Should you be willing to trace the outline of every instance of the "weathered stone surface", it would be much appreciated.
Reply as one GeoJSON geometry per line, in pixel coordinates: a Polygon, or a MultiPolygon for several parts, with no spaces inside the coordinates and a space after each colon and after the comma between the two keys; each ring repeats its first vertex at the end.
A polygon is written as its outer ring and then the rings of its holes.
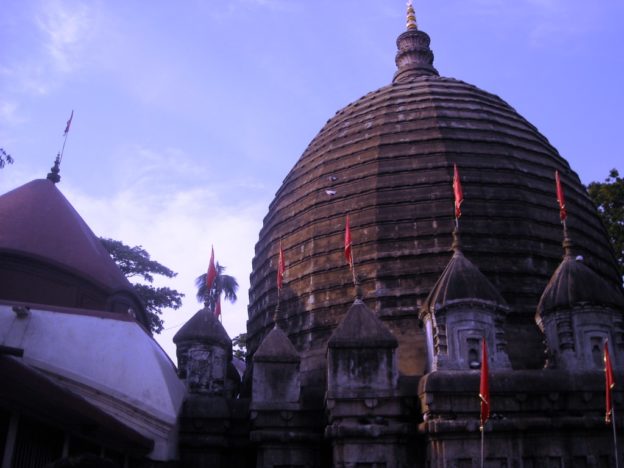
{"type": "Polygon", "coordinates": [[[190,394],[185,402],[179,420],[179,434],[180,466],[187,468],[222,467],[241,467],[254,466],[255,453],[249,441],[249,400],[235,399],[197,394],[190,394]]]}
{"type": "Polygon", "coordinates": [[[388,329],[372,312],[361,300],[356,299],[340,324],[336,329],[328,341],[328,348],[396,348],[398,343],[395,337],[388,329]]]}
{"type": "MultiPolygon", "coordinates": [[[[313,428],[323,427],[332,452],[328,460],[335,467],[473,466],[479,455],[479,371],[464,370],[472,349],[460,345],[486,338],[496,365],[491,366],[492,417],[488,425],[487,466],[607,466],[610,461],[608,431],[602,422],[604,390],[598,373],[534,370],[544,366],[543,337],[534,321],[535,310],[548,281],[560,260],[561,228],[555,194],[554,171],[560,171],[567,192],[568,227],[592,271],[606,284],[619,285],[615,260],[595,208],[575,173],[541,134],[501,99],[463,82],[437,76],[427,34],[411,30],[398,38],[397,71],[393,84],[380,89],[345,107],[326,123],[287,176],[270,207],[257,243],[251,280],[247,345],[251,356],[272,357],[260,344],[277,321],[300,355],[300,402],[281,412],[279,401],[252,412],[253,438],[259,442],[259,466],[298,464],[302,453],[293,452],[306,433],[294,421],[306,411],[327,417],[313,428]],[[426,371],[427,351],[418,311],[455,331],[458,351],[447,360],[459,367],[450,372],[430,372],[422,377],[418,393],[414,384],[426,371]],[[454,163],[459,166],[465,195],[460,223],[465,257],[448,254],[454,222],[452,178],[454,163]],[[353,256],[363,300],[350,307],[355,283],[344,259],[344,215],[350,214],[353,256]],[[286,273],[277,318],[275,273],[280,242],[285,253],[286,273]],[[505,334],[509,340],[508,355],[515,371],[498,371],[510,363],[496,360],[505,355],[505,334]],[[413,405],[420,395],[421,415],[413,405]],[[420,436],[412,431],[421,418],[420,436]]],[[[583,328],[588,317],[601,318],[596,309],[574,325],[583,328]]],[[[622,394],[615,394],[615,403],[621,407],[622,394]]]]}
{"type": "Polygon", "coordinates": [[[300,362],[300,358],[295,348],[292,343],[286,335],[280,328],[276,326],[269,333],[262,342],[260,346],[254,355],[254,362],[300,362]]]}
{"type": "Polygon", "coordinates": [[[490,281],[486,278],[472,262],[466,258],[460,250],[456,250],[431,292],[424,304],[422,310],[428,313],[435,313],[435,310],[450,305],[454,302],[471,300],[475,301],[491,303],[493,307],[503,306],[507,308],[506,302],[490,281]]]}
{"type": "Polygon", "coordinates": [[[455,233],[455,252],[441,276],[436,283],[421,310],[427,341],[429,371],[480,368],[482,339],[486,339],[490,368],[495,369],[511,368],[507,354],[504,325],[509,309],[501,295],[477,267],[464,256],[460,249],[459,234],[455,233]]]}
{"type": "Polygon", "coordinates": [[[547,311],[568,310],[580,305],[594,305],[610,307],[624,311],[624,296],[619,289],[606,281],[591,269],[585,262],[583,258],[577,258],[570,254],[564,256],[563,260],[554,273],[544,291],[537,308],[538,316],[547,311]]]}
{"type": "Polygon", "coordinates": [[[398,374],[396,355],[397,341],[387,328],[360,300],[356,300],[328,342],[327,365],[328,369],[327,392],[328,398],[350,395],[359,397],[374,396],[385,396],[393,394],[397,386],[398,374]]]}
{"type": "MultiPolygon", "coordinates": [[[[492,372],[490,376],[491,418],[486,425],[486,466],[511,466],[528,467],[547,466],[550,462],[563,466],[601,466],[591,461],[602,460],[603,466],[612,466],[613,447],[609,435],[610,427],[604,423],[604,374],[600,372],[587,372],[574,375],[566,372],[546,370],[492,372]]],[[[427,466],[439,467],[460,466],[468,460],[480,459],[479,404],[479,371],[465,372],[432,372],[420,380],[421,405],[424,419],[419,431],[427,435],[427,466]]],[[[623,401],[619,390],[614,396],[616,402],[623,401]]]]}
{"type": "Polygon", "coordinates": [[[287,264],[279,321],[301,354],[304,386],[324,376],[324,347],[354,296],[351,276],[343,255],[344,218],[350,213],[354,256],[366,303],[391,329],[399,342],[399,367],[404,374],[423,374],[426,355],[413,353],[414,348],[424,349],[423,333],[418,330],[418,311],[448,262],[453,218],[452,167],[455,162],[460,169],[464,191],[461,224],[464,252],[492,283],[512,309],[507,323],[509,356],[515,368],[541,367],[544,361],[541,338],[533,318],[539,298],[560,260],[561,229],[554,190],[554,170],[559,170],[566,189],[569,228],[589,265],[608,282],[618,282],[613,254],[594,207],[577,175],[541,134],[502,99],[463,82],[430,74],[414,76],[377,90],[340,110],[321,130],[287,176],[269,208],[256,248],[251,279],[248,336],[249,351],[253,354],[270,328],[277,298],[275,271],[280,238],[287,264]]]}
{"type": "Polygon", "coordinates": [[[202,309],[189,319],[174,336],[173,342],[177,344],[191,342],[220,345],[226,349],[231,349],[232,345],[231,340],[220,321],[207,309],[202,309]]]}
{"type": "Polygon", "coordinates": [[[232,368],[232,347],[230,338],[220,322],[208,309],[202,309],[193,316],[176,334],[173,339],[177,347],[176,353],[178,360],[178,375],[186,380],[188,392],[217,396],[234,396],[240,383],[239,377],[236,369],[232,368]]]}
{"type": "Polygon", "coordinates": [[[397,341],[387,328],[361,300],[356,300],[328,342],[327,365],[328,370],[326,404],[328,419],[325,435],[332,445],[333,467],[384,466],[401,468],[415,465],[409,454],[410,437],[414,426],[407,421],[398,383],[398,369],[396,355],[397,341]]]}
{"type": "Polygon", "coordinates": [[[299,367],[300,359],[294,347],[288,338],[279,327],[275,327],[265,338],[254,357],[252,389],[252,409],[265,408],[297,410],[300,398],[300,388],[299,367]]]}
{"type": "Polygon", "coordinates": [[[612,286],[585,265],[581,257],[573,257],[570,240],[566,238],[563,243],[566,253],[562,262],[554,273],[539,302],[536,315],[536,322],[544,333],[547,350],[547,367],[566,369],[571,372],[603,369],[604,342],[609,342],[611,346],[611,357],[616,366],[624,361],[624,297],[620,289],[612,286]]]}

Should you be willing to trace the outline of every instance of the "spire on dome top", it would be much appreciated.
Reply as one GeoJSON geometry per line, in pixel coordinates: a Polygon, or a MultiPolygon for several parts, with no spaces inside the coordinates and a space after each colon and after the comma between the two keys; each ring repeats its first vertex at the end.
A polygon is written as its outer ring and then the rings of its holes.
{"type": "Polygon", "coordinates": [[[55,184],[59,182],[60,182],[61,177],[60,176],[60,153],[56,155],[55,161],[53,167],[51,168],[51,172],[49,173],[48,174],[46,178],[55,184]]]}
{"type": "Polygon", "coordinates": [[[453,231],[453,240],[451,248],[451,250],[455,252],[455,254],[460,253],[461,251],[461,240],[459,231],[456,227],[453,231]]]}
{"type": "Polygon", "coordinates": [[[407,5],[407,20],[406,29],[409,30],[418,29],[416,20],[415,11],[414,9],[412,0],[408,0],[407,5]]]}
{"type": "Polygon", "coordinates": [[[407,81],[413,78],[425,75],[438,75],[437,71],[433,66],[433,53],[429,47],[430,41],[429,37],[425,32],[418,30],[415,13],[411,0],[407,4],[407,30],[402,33],[397,39],[397,45],[398,49],[395,60],[398,69],[394,77],[394,82],[402,82],[407,81]]]}

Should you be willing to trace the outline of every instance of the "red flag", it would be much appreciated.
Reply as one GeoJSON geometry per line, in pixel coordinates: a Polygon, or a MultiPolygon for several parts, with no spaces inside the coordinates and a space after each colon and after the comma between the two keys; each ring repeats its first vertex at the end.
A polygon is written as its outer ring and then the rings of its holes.
{"type": "Polygon", "coordinates": [[[559,173],[556,169],[555,173],[556,189],[557,200],[559,205],[560,213],[560,218],[562,222],[566,220],[567,214],[563,189],[560,179],[559,173]]]}
{"type": "Polygon", "coordinates": [[[349,217],[348,213],[346,217],[345,228],[344,251],[345,258],[351,268],[353,268],[352,244],[351,237],[349,217]]]}
{"type": "Polygon", "coordinates": [[[68,134],[71,124],[73,117],[73,109],[72,111],[69,119],[67,122],[66,127],[64,131],[64,136],[66,136],[68,134]]]}
{"type": "Polygon", "coordinates": [[[277,270],[277,284],[278,290],[281,290],[283,285],[283,279],[285,271],[284,252],[283,252],[281,240],[280,239],[279,250],[277,270]]]}
{"type": "Polygon", "coordinates": [[[220,295],[217,299],[216,305],[215,307],[214,316],[218,318],[221,314],[221,306],[220,295]]]}
{"type": "Polygon", "coordinates": [[[211,249],[211,254],[209,266],[206,277],[206,285],[208,292],[211,290],[215,280],[217,276],[217,272],[214,261],[214,250],[212,246],[211,249]]]}
{"type": "Polygon", "coordinates": [[[485,424],[490,416],[490,400],[489,383],[488,368],[487,347],[485,337],[482,342],[481,372],[479,396],[481,403],[480,425],[482,431],[485,424]]]}
{"type": "Polygon", "coordinates": [[[454,164],[453,189],[454,193],[454,197],[455,215],[456,219],[459,219],[461,215],[461,210],[460,206],[463,201],[463,192],[460,179],[459,173],[456,164],[454,164]]]}
{"type": "Polygon", "coordinates": [[[615,386],[615,382],[610,358],[608,350],[608,344],[609,343],[605,342],[604,351],[605,373],[606,406],[605,422],[609,423],[611,422],[612,414],[612,390],[615,386]]]}

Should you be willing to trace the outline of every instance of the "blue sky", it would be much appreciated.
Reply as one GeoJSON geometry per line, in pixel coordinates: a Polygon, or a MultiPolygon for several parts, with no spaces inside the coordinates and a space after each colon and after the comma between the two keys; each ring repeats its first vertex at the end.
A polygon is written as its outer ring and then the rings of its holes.
{"type": "MultiPolygon", "coordinates": [[[[206,269],[211,243],[217,258],[241,284],[238,304],[224,306],[224,325],[232,337],[245,328],[248,282],[254,245],[267,207],[284,177],[322,125],[339,109],[363,95],[391,82],[394,71],[395,39],[405,26],[405,2],[396,0],[218,0],[154,1],[3,0],[0,21],[0,143],[17,161],[0,172],[0,193],[46,175],[61,144],[65,123],[73,108],[75,112],[62,167],[60,188],[97,234],[144,246],[154,258],[180,273],[170,284],[187,294],[182,310],[165,314],[167,330],[157,339],[172,354],[171,336],[199,307],[193,295],[193,279],[206,269]]],[[[431,35],[436,67],[442,75],[461,79],[502,97],[540,130],[563,155],[585,183],[604,179],[613,166],[623,170],[624,152],[618,139],[624,132],[624,55],[621,50],[624,3],[610,0],[448,0],[443,2],[414,0],[419,27],[431,35]]]]}

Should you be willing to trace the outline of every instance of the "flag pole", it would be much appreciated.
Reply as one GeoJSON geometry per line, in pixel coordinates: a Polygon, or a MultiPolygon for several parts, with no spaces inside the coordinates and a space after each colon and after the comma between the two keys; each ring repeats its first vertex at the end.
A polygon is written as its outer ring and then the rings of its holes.
{"type": "Polygon", "coordinates": [[[64,134],[64,139],[61,151],[60,150],[60,154],[59,163],[63,161],[62,160],[66,143],[68,135],[69,132],[68,132],[64,134]]]}
{"type": "Polygon", "coordinates": [[[59,165],[62,160],[66,143],[70,128],[72,122],[73,116],[74,111],[72,110],[69,120],[67,122],[66,127],[64,133],[64,139],[61,151],[60,152],[59,165]]]}
{"type": "Polygon", "coordinates": [[[354,261],[352,260],[351,266],[353,282],[355,291],[356,299],[360,296],[359,291],[359,285],[356,274],[354,261]]]}
{"type": "Polygon", "coordinates": [[[481,429],[481,457],[480,455],[481,461],[481,468],[484,468],[484,431],[485,423],[481,426],[480,431],[481,429]]]}
{"type": "Polygon", "coordinates": [[[359,289],[359,285],[356,274],[355,267],[352,244],[351,237],[349,214],[347,214],[345,221],[345,229],[344,248],[344,252],[345,258],[351,270],[355,293],[355,299],[361,298],[361,292],[359,289]]]}
{"type": "Polygon", "coordinates": [[[608,349],[608,340],[605,340],[604,345],[604,350],[605,378],[605,420],[612,423],[615,464],[616,468],[619,468],[618,451],[615,418],[615,406],[613,403],[613,396],[612,392],[615,385],[615,381],[611,362],[608,349]]]}
{"type": "Polygon", "coordinates": [[[613,435],[614,450],[615,460],[615,468],[619,468],[618,453],[618,449],[616,432],[615,413],[615,405],[613,405],[611,409],[611,416],[613,435]]]}
{"type": "Polygon", "coordinates": [[[479,397],[481,402],[480,415],[481,445],[481,468],[484,468],[484,438],[485,426],[490,416],[490,402],[489,379],[489,372],[487,348],[486,341],[484,335],[482,342],[481,367],[481,371],[479,391],[479,397]]]}

